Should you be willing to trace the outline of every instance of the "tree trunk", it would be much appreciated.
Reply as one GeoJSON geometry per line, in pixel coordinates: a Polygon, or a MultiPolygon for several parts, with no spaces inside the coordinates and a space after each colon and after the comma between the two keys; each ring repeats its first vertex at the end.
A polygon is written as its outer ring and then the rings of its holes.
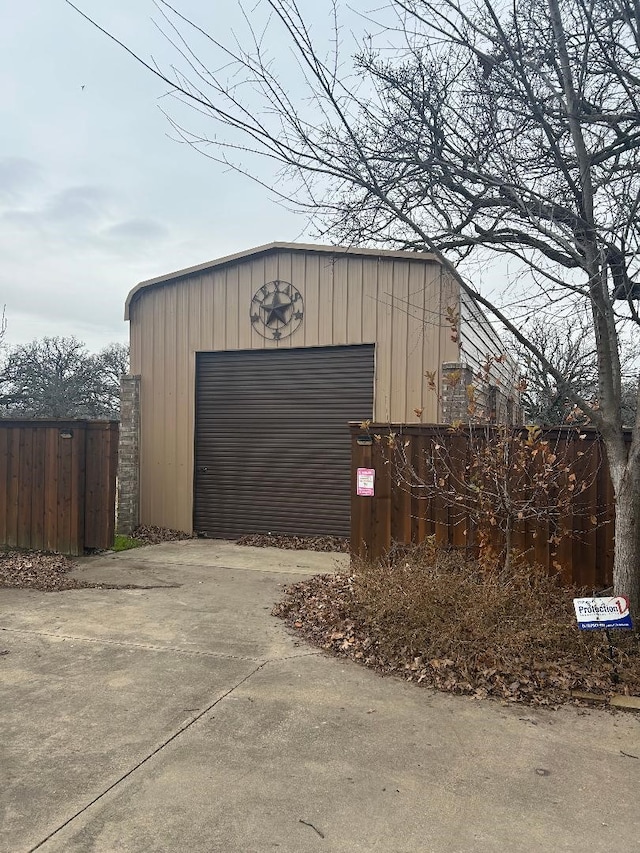
{"type": "Polygon", "coordinates": [[[505,535],[505,554],[503,564],[503,571],[506,575],[510,572],[512,563],[512,542],[513,520],[510,515],[506,520],[505,535]]]}
{"type": "Polygon", "coordinates": [[[614,488],[616,505],[615,520],[615,543],[613,577],[615,594],[628,596],[635,627],[640,628],[636,621],[640,616],[640,466],[632,462],[622,465],[610,462],[611,476],[614,488]]]}

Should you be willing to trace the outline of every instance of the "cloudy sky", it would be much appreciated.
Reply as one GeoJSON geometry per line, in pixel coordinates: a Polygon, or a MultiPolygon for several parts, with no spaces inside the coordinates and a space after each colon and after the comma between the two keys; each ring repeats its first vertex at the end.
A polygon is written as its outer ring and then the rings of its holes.
{"type": "MultiPolygon", "coordinates": [[[[61,0],[0,0],[1,45],[0,58],[0,304],[6,304],[7,342],[11,345],[47,335],[75,335],[94,350],[112,341],[127,341],[128,329],[122,318],[125,296],[138,281],[273,240],[299,240],[308,237],[305,220],[279,207],[266,191],[172,139],[162,108],[167,106],[166,88],[61,0]]],[[[171,61],[174,53],[152,20],[159,17],[151,0],[74,0],[79,7],[142,54],[163,63],[171,61]]],[[[226,0],[177,0],[180,7],[224,39],[239,23],[233,2],[226,0]]]]}

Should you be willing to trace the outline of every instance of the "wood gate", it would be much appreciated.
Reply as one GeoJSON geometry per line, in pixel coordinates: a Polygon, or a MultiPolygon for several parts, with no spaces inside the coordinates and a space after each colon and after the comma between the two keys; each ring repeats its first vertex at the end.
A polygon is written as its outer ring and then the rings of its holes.
{"type": "Polygon", "coordinates": [[[105,549],[113,546],[115,521],[115,497],[119,425],[116,421],[52,420],[0,420],[0,546],[28,549],[78,555],[88,548],[105,549]]]}

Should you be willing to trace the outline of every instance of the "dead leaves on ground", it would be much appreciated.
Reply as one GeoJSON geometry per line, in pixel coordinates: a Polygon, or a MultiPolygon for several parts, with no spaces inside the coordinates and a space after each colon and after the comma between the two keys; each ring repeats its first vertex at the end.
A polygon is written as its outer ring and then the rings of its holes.
{"type": "Polygon", "coordinates": [[[492,697],[509,702],[554,707],[571,700],[569,690],[579,689],[604,694],[619,692],[640,694],[640,650],[637,639],[619,635],[618,660],[620,683],[613,683],[613,669],[603,636],[581,637],[568,611],[565,624],[548,631],[545,643],[545,625],[538,636],[527,639],[516,621],[513,625],[513,642],[510,646],[503,635],[495,646],[490,636],[455,641],[455,630],[446,638],[444,655],[442,637],[423,633],[420,643],[415,642],[416,631],[409,625],[396,624],[390,629],[388,613],[373,615],[358,597],[358,585],[355,575],[323,575],[286,587],[284,599],[274,607],[273,613],[310,642],[330,653],[357,661],[383,674],[392,674],[424,686],[480,699],[492,697]],[[563,631],[568,639],[562,642],[563,631]]]}
{"type": "Polygon", "coordinates": [[[42,591],[59,591],[73,589],[85,588],[87,584],[68,575],[69,571],[74,567],[73,561],[62,555],[34,551],[28,552],[8,551],[0,553],[0,587],[36,589],[42,591]]]}
{"type": "Polygon", "coordinates": [[[237,544],[245,546],[262,547],[271,547],[290,550],[310,550],[320,552],[349,552],[349,540],[345,538],[336,536],[302,536],[269,534],[259,534],[245,535],[237,540],[237,544]]]}

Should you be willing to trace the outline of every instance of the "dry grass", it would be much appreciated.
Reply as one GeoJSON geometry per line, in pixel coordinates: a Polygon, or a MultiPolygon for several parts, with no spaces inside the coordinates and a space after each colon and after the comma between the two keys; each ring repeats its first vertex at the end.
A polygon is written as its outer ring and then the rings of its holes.
{"type": "Polygon", "coordinates": [[[580,632],[575,623],[572,600],[577,591],[561,587],[543,572],[516,561],[508,575],[462,559],[459,553],[438,550],[429,542],[417,548],[395,550],[383,563],[357,565],[350,576],[323,576],[287,588],[287,598],[273,611],[313,642],[330,651],[356,659],[382,672],[398,674],[413,681],[449,691],[482,697],[494,696],[513,701],[552,705],[567,700],[569,689],[590,690],[599,693],[625,692],[640,695],[640,647],[637,636],[615,632],[617,682],[605,637],[595,632],[580,632]]]}

